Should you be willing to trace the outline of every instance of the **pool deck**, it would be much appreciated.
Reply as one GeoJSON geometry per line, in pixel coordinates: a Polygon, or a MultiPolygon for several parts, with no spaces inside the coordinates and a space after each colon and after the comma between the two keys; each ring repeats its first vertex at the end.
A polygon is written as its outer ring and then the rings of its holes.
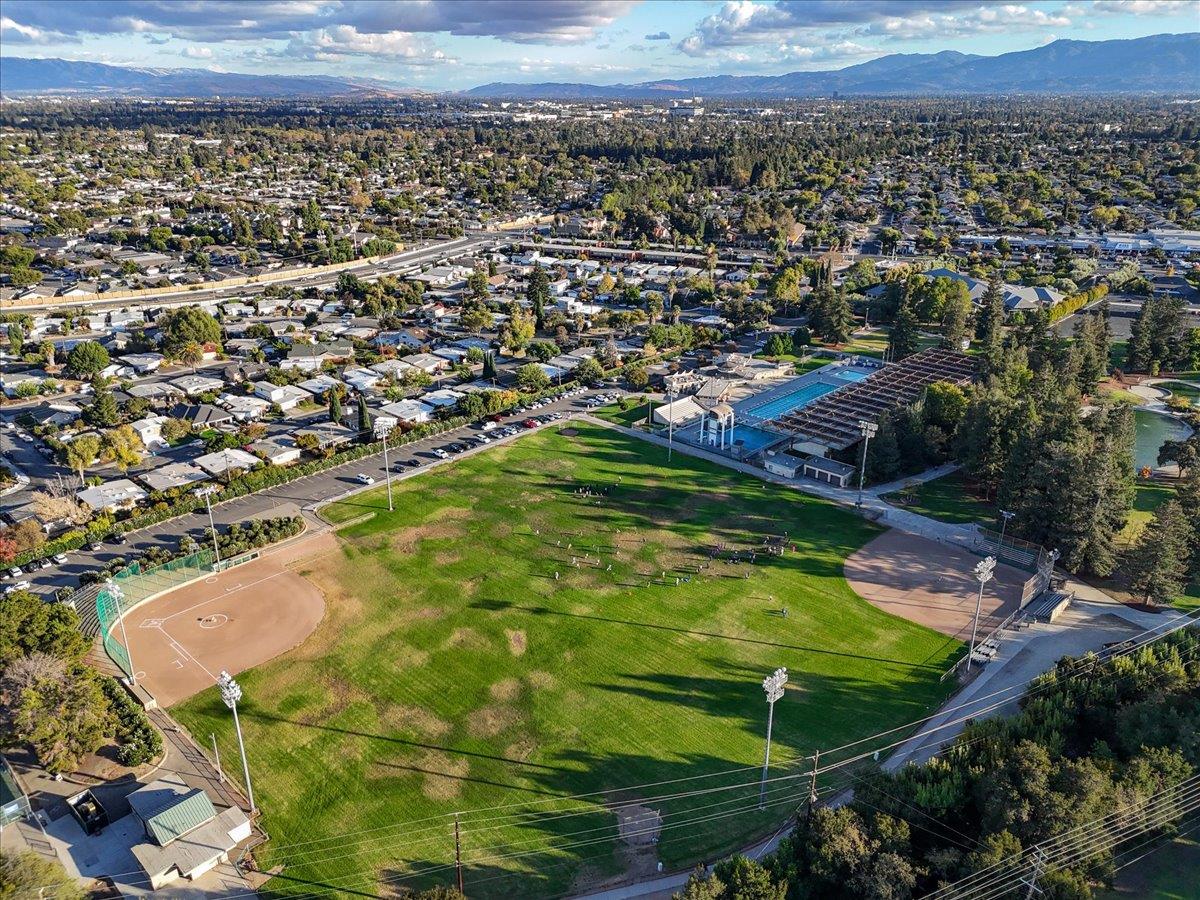
{"type": "Polygon", "coordinates": [[[871,374],[871,370],[859,366],[833,363],[802,375],[788,378],[774,384],[765,390],[757,392],[733,404],[736,421],[757,425],[768,425],[771,421],[816,399],[809,396],[804,402],[779,410],[768,416],[757,414],[756,410],[772,405],[813,385],[826,385],[830,387],[829,393],[852,384],[871,374]],[[841,377],[837,372],[856,373],[862,377],[856,379],[841,377]]]}

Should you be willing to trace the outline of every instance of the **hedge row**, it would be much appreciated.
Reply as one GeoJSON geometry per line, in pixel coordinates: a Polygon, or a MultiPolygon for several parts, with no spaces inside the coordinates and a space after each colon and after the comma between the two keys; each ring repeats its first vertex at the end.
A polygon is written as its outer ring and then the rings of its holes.
{"type": "Polygon", "coordinates": [[[100,683],[115,721],[114,736],[118,742],[117,759],[122,765],[133,767],[151,762],[163,753],[163,745],[161,735],[154,727],[143,709],[129,695],[121,684],[111,677],[102,675],[100,683]]]}
{"type": "Polygon", "coordinates": [[[1049,318],[1052,323],[1067,317],[1080,309],[1105,297],[1109,291],[1108,284],[1101,284],[1084,291],[1067,297],[1050,309],[1049,318]]]}

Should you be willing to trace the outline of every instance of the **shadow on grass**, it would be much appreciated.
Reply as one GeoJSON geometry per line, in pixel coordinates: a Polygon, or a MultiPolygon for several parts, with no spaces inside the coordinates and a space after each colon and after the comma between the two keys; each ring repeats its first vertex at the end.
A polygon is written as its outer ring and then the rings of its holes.
{"type": "Polygon", "coordinates": [[[540,616],[550,615],[601,622],[637,628],[663,631],[705,638],[714,638],[725,641],[753,644],[822,655],[876,662],[908,669],[921,669],[940,672],[940,666],[845,652],[755,638],[728,635],[683,627],[556,610],[543,606],[528,606],[500,600],[478,600],[469,605],[475,608],[491,611],[518,611],[540,616]]]}

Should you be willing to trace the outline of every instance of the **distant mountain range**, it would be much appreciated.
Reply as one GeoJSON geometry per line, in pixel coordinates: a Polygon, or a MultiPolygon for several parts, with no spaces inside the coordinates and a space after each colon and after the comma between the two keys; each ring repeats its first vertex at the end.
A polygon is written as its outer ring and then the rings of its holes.
{"type": "Polygon", "coordinates": [[[373,79],[317,75],[266,75],[227,73],[195,68],[140,68],[56,59],[0,57],[0,92],[7,96],[38,94],[64,94],[160,97],[165,98],[257,97],[270,98],[299,97],[396,96],[424,92],[373,79]]]}
{"type": "MultiPolygon", "coordinates": [[[[465,96],[522,99],[665,99],[696,95],[718,98],[776,98],[826,96],[831,94],[879,96],[923,95],[1181,93],[1200,94],[1200,32],[1094,42],[1061,39],[1035,49],[988,57],[951,51],[929,54],[894,54],[840,70],[796,72],[775,76],[724,75],[612,85],[577,83],[491,83],[466,91],[465,96]]],[[[136,68],[67,60],[0,57],[0,90],[4,95],[67,94],[161,97],[296,97],[399,96],[426,92],[375,79],[317,75],[252,75],[183,68],[136,68]]]]}
{"type": "Polygon", "coordinates": [[[894,54],[836,71],[806,71],[774,76],[747,76],[725,75],[605,86],[569,83],[516,84],[495,82],[467,91],[470,96],[524,99],[610,98],[663,99],[695,95],[725,98],[773,98],[827,96],[833,93],[874,96],[984,94],[1200,93],[1200,33],[1158,35],[1135,39],[1096,41],[1059,40],[1038,48],[988,57],[948,51],[931,54],[894,54]]]}

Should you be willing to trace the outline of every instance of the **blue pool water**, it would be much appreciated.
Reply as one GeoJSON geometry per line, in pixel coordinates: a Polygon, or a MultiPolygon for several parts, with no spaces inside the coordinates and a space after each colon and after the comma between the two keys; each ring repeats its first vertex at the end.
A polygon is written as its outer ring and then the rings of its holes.
{"type": "Polygon", "coordinates": [[[834,370],[830,373],[835,377],[842,380],[852,382],[858,382],[868,377],[874,373],[862,369],[848,368],[839,368],[834,370]]]}
{"type": "Polygon", "coordinates": [[[840,386],[821,382],[815,382],[766,402],[760,406],[754,408],[750,411],[754,416],[766,420],[773,420],[802,407],[820,397],[837,389],[840,386]]]}
{"type": "Polygon", "coordinates": [[[757,451],[770,444],[781,440],[780,435],[751,426],[736,424],[733,433],[733,439],[736,445],[740,445],[742,457],[757,451]]]}

